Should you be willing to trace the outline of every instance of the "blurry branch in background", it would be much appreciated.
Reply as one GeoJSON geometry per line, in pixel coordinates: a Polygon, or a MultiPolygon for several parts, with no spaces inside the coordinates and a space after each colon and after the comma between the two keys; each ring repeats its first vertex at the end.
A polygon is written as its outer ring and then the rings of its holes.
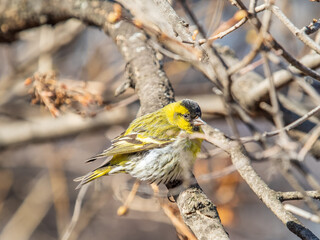
{"type": "Polygon", "coordinates": [[[85,196],[89,186],[91,185],[89,184],[87,184],[79,190],[76,202],[74,208],[72,218],[61,239],[62,240],[67,240],[71,237],[70,236],[74,231],[74,229],[76,225],[79,220],[82,206],[83,202],[85,196]]]}
{"type": "Polygon", "coordinates": [[[320,46],[316,43],[306,34],[304,30],[299,30],[284,14],[279,8],[275,6],[271,6],[270,8],[273,14],[278,17],[281,22],[296,36],[307,46],[319,54],[320,54],[320,46]]]}
{"type": "Polygon", "coordinates": [[[55,209],[56,215],[57,231],[58,229],[59,239],[61,239],[63,233],[66,225],[69,223],[70,219],[69,212],[70,214],[70,208],[69,203],[70,201],[68,193],[68,189],[67,178],[64,166],[65,161],[63,161],[65,158],[65,152],[58,153],[49,144],[50,151],[54,152],[57,154],[53,154],[48,157],[47,162],[49,173],[50,180],[50,184],[52,192],[53,204],[55,209]]]}
{"type": "MultiPolygon", "coordinates": [[[[50,185],[48,177],[45,173],[43,175],[37,178],[34,185],[23,202],[16,211],[9,221],[4,227],[0,235],[0,240],[15,239],[29,239],[33,232],[38,226],[41,222],[49,210],[52,205],[52,194],[48,186],[50,185]],[[20,223],[23,222],[23,224],[20,223]]],[[[58,189],[57,194],[61,194],[58,189]]]]}
{"type": "Polygon", "coordinates": [[[13,183],[13,175],[12,171],[5,170],[1,170],[0,179],[0,187],[1,191],[0,200],[0,214],[3,212],[4,202],[7,196],[8,196],[13,183]]]}
{"type": "MultiPolygon", "coordinates": [[[[42,5],[43,9],[35,13],[31,2],[25,4],[26,8],[20,10],[26,12],[26,15],[17,14],[17,16],[24,16],[23,22],[27,25],[19,26],[7,19],[0,19],[0,23],[4,21],[8,24],[6,30],[9,35],[4,34],[0,34],[0,39],[4,40],[13,40],[14,35],[12,33],[26,28],[33,27],[43,24],[43,14],[48,13],[48,22],[57,22],[65,20],[72,17],[80,18],[85,21],[102,28],[114,39],[119,49],[128,65],[127,70],[132,81],[141,103],[140,114],[146,114],[162,107],[174,100],[173,91],[171,85],[164,72],[163,72],[152,48],[146,44],[146,37],[143,31],[136,28],[126,21],[118,20],[119,14],[113,4],[108,2],[93,2],[86,5],[86,11],[77,8],[77,3],[60,1],[51,1],[42,5]],[[28,17],[32,16],[33,22],[28,21],[28,17]],[[104,11],[94,11],[97,9],[104,9],[104,11]],[[107,18],[111,23],[106,22],[107,18]],[[58,10],[63,7],[63,11],[58,10]],[[64,11],[67,9],[71,12],[64,11]]],[[[221,224],[216,208],[212,203],[205,195],[199,185],[196,191],[191,192],[193,200],[190,202],[192,211],[179,211],[183,214],[187,214],[186,218],[190,219],[188,222],[195,235],[203,236],[208,234],[216,239],[229,239],[221,224]],[[210,212],[214,217],[204,217],[201,212],[210,212]],[[209,226],[211,233],[199,230],[208,229],[209,226]],[[198,210],[194,209],[196,205],[198,210]],[[194,214],[195,218],[191,218],[194,214]]],[[[183,191],[185,198],[190,193],[183,191]]],[[[179,204],[180,208],[185,202],[185,200],[179,204]]],[[[12,1],[13,6],[18,2],[12,1]]]]}
{"type": "MultiPolygon", "coordinates": [[[[267,33],[264,39],[266,46],[266,47],[271,48],[275,50],[281,50],[281,55],[287,62],[291,64],[305,74],[312,77],[317,80],[320,81],[320,74],[313,70],[303,65],[281,46],[273,37],[270,33],[267,33]]],[[[258,18],[253,15],[250,15],[248,12],[249,21],[254,27],[254,28],[258,30],[263,26],[261,22],[258,18]]],[[[248,10],[244,4],[239,0],[229,0],[240,9],[245,11],[249,11],[248,10]]],[[[267,9],[271,8],[272,4],[269,3],[267,9]]]]}
{"type": "Polygon", "coordinates": [[[130,204],[133,200],[136,194],[140,184],[140,181],[138,180],[136,180],[126,200],[123,205],[118,208],[117,213],[120,217],[121,216],[125,215],[128,211],[130,204]]]}
{"type": "Polygon", "coordinates": [[[130,115],[126,108],[117,108],[109,111],[105,111],[92,119],[80,117],[82,116],[69,113],[55,119],[51,117],[36,117],[28,118],[27,121],[9,123],[3,124],[0,130],[0,147],[5,147],[11,145],[32,141],[41,141],[70,135],[96,128],[110,126],[115,124],[124,123],[128,121],[130,115]]]}
{"type": "MultiPolygon", "coordinates": [[[[21,79],[24,75],[33,74],[33,72],[40,56],[44,54],[52,54],[56,52],[64,46],[68,44],[78,36],[82,32],[84,28],[84,24],[80,22],[73,20],[68,20],[64,25],[56,27],[54,31],[54,35],[55,39],[54,43],[50,45],[50,47],[40,50],[38,44],[30,44],[31,51],[26,53],[23,59],[18,63],[11,66],[13,68],[12,73],[9,74],[0,78],[0,95],[1,93],[0,105],[4,104],[8,102],[14,98],[17,93],[23,89],[21,79]],[[21,80],[18,83],[17,80],[21,80]],[[10,91],[7,91],[9,87],[10,91]]],[[[23,39],[23,34],[21,34],[23,39]]]]}
{"type": "MultiPolygon", "coordinates": [[[[238,7],[241,14],[221,25],[211,38],[203,40],[206,34],[186,1],[181,1],[185,13],[197,27],[200,40],[196,40],[198,34],[192,34],[186,22],[180,18],[167,0],[144,1],[140,0],[119,1],[130,13],[126,12],[121,5],[108,2],[84,1],[79,5],[78,1],[51,0],[39,5],[36,12],[32,1],[26,1],[24,7],[20,9],[11,8],[15,15],[0,14],[0,41],[6,42],[15,41],[15,34],[23,30],[48,23],[54,24],[71,18],[75,18],[104,30],[115,42],[126,63],[127,82],[117,90],[121,93],[130,87],[134,88],[139,98],[141,105],[138,115],[146,114],[162,107],[174,100],[174,93],[170,82],[162,68],[156,50],[171,57],[190,63],[210,80],[221,98],[226,110],[226,117],[235,137],[233,141],[218,130],[205,126],[205,135],[197,136],[205,139],[228,153],[235,168],[253,191],[274,214],[285,224],[288,229],[302,239],[318,239],[311,231],[302,225],[299,220],[281,202],[290,199],[304,199],[312,211],[317,212],[311,198],[318,199],[318,192],[305,191],[297,181],[293,184],[291,171],[294,167],[315,190],[319,190],[317,180],[304,166],[304,157],[309,148],[316,158],[320,158],[319,143],[319,133],[316,127],[320,120],[316,115],[319,109],[317,101],[319,94],[313,87],[319,85],[320,74],[314,70],[320,66],[320,54],[309,54],[299,60],[294,57],[276,41],[269,29],[273,15],[279,17],[294,34],[298,33],[303,43],[319,53],[319,46],[307,36],[306,30],[299,31],[272,2],[266,0],[263,5],[257,6],[257,1],[251,0],[248,9],[241,0],[230,0],[230,3],[238,7]],[[282,193],[273,191],[260,177],[252,167],[250,156],[240,140],[237,127],[233,118],[235,114],[251,129],[252,135],[260,135],[257,142],[269,160],[279,162],[278,166],[290,184],[295,186],[297,193],[282,193]],[[231,33],[243,25],[248,20],[256,34],[255,44],[250,53],[241,60],[237,59],[231,50],[226,47],[212,45],[210,41],[231,33]],[[278,89],[291,87],[292,80],[299,83],[305,93],[315,100],[316,105],[310,113],[309,106],[296,103],[278,89]],[[260,115],[276,125],[275,138],[272,142],[264,137],[259,131],[251,117],[260,115]],[[250,71],[241,71],[251,63],[257,55],[263,56],[260,62],[264,66],[265,77],[250,71]],[[301,76],[313,77],[311,84],[301,81],[301,76]],[[281,70],[272,73],[272,64],[277,65],[281,70]],[[286,127],[296,124],[294,130],[287,131],[286,127]],[[264,13],[261,21],[257,15],[258,11],[264,13]],[[278,56],[282,57],[286,64],[282,63],[278,56]]],[[[173,194],[183,219],[197,238],[220,239],[230,239],[221,224],[216,207],[207,197],[195,180],[194,185],[180,189],[179,194],[173,194]]],[[[104,124],[113,124],[115,113],[104,112],[95,117],[90,123],[72,117],[70,126],[66,120],[51,132],[40,125],[34,126],[35,132],[22,134],[17,130],[17,126],[6,128],[1,132],[3,146],[18,139],[14,132],[20,133],[19,138],[25,141],[47,137],[62,136],[64,131],[73,132],[104,124]]],[[[47,83],[40,88],[35,85],[34,93],[49,109],[55,116],[57,107],[52,97],[59,86],[55,84],[47,83]],[[54,85],[52,91],[46,90],[54,85]]],[[[75,234],[77,236],[85,224],[103,206],[102,202],[83,220],[75,234]]],[[[167,212],[176,227],[187,235],[189,234],[177,219],[170,212],[167,212]]],[[[119,117],[114,121],[118,122],[122,117],[126,120],[126,114],[116,107],[113,111],[119,111],[119,117]]],[[[177,188],[178,182],[166,184],[171,193],[177,188]]],[[[8,8],[20,3],[21,0],[13,0],[8,4],[8,8]]],[[[316,32],[317,21],[309,28],[316,32]]],[[[67,114],[49,124],[55,124],[67,114]]],[[[63,94],[64,98],[70,99],[68,94],[63,94]]]]}
{"type": "Polygon", "coordinates": [[[93,94],[87,90],[83,87],[78,86],[74,87],[69,86],[63,83],[58,82],[54,73],[52,72],[42,74],[40,73],[36,73],[30,78],[26,79],[25,85],[31,85],[29,92],[32,96],[31,104],[35,104],[39,103],[45,105],[48,110],[49,110],[53,117],[58,117],[61,110],[65,111],[69,110],[70,113],[73,110],[77,111],[80,115],[84,116],[88,115],[93,116],[96,114],[94,112],[86,114],[84,110],[88,110],[92,106],[102,106],[102,97],[97,94],[93,94]],[[74,106],[79,105],[81,106],[74,106]]]}
{"type": "Polygon", "coordinates": [[[205,135],[203,137],[205,140],[213,144],[227,152],[230,155],[232,162],[235,166],[237,170],[245,181],[256,194],[264,203],[288,228],[291,231],[302,239],[318,239],[310,230],[306,228],[300,223],[298,219],[288,212],[281,203],[279,197],[275,191],[269,188],[266,184],[255,171],[252,167],[250,163],[250,159],[248,158],[244,148],[236,141],[230,139],[217,129],[214,129],[207,125],[203,127],[205,135]]]}
{"type": "Polygon", "coordinates": [[[302,209],[290,204],[285,204],[284,207],[287,210],[297,215],[314,222],[316,223],[320,223],[320,217],[316,215],[310,213],[302,209]]]}

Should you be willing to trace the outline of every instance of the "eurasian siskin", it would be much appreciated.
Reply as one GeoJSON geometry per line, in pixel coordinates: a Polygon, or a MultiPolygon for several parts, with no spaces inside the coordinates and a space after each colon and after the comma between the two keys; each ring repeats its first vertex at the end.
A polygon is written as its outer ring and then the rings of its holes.
{"type": "Polygon", "coordinates": [[[197,139],[189,138],[189,135],[196,132],[202,132],[201,127],[204,123],[201,119],[201,110],[198,104],[191,100],[187,99],[172,103],[154,112],[135,119],[124,133],[112,140],[112,145],[102,153],[88,160],[92,161],[102,157],[113,157],[110,161],[84,176],[75,180],[81,182],[78,187],[102,176],[120,173],[128,173],[137,179],[151,183],[167,183],[170,181],[183,178],[182,174],[185,168],[191,169],[202,144],[202,139],[197,139]]]}

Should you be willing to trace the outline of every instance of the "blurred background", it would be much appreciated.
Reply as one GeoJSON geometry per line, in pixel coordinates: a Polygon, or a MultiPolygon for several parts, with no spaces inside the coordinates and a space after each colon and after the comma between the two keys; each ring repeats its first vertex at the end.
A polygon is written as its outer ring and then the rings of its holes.
{"type": "MultiPolygon", "coordinates": [[[[125,64],[112,40],[103,32],[91,27],[86,26],[76,20],[70,20],[52,27],[44,26],[19,33],[19,40],[9,44],[0,44],[0,240],[45,239],[61,239],[71,219],[79,190],[75,190],[77,184],[72,180],[96,168],[101,162],[86,164],[86,160],[110,146],[110,140],[122,132],[134,118],[139,108],[138,99],[131,88],[116,98],[114,92],[125,80],[125,64]],[[59,85],[61,89],[67,89],[76,96],[81,96],[80,104],[72,104],[62,107],[58,112],[53,108],[41,106],[37,97],[37,86],[28,83],[35,72],[37,78],[42,78],[47,87],[59,85]]],[[[167,200],[165,188],[161,187],[159,195],[165,199],[160,200],[154,196],[153,191],[147,183],[141,185],[134,199],[129,205],[129,212],[122,217],[117,214],[118,208],[123,205],[134,183],[133,179],[126,175],[105,177],[91,185],[84,198],[79,219],[69,239],[91,239],[177,239],[176,230],[160,206],[164,202],[174,212],[174,205],[167,200]]],[[[232,239],[296,239],[265,206],[241,179],[232,167],[228,156],[206,143],[195,167],[194,172],[201,186],[217,206],[223,223],[232,239]],[[214,153],[214,157],[206,157],[208,151],[214,153]]],[[[174,88],[177,99],[188,98],[198,101],[204,113],[204,120],[228,134],[232,134],[224,117],[225,110],[222,103],[212,90],[212,83],[186,63],[164,57],[163,66],[174,88]]],[[[217,0],[213,1],[188,1],[191,8],[200,20],[201,25],[211,34],[223,22],[231,18],[237,10],[228,1],[217,0]]],[[[306,0],[284,0],[275,2],[298,28],[309,25],[313,18],[319,18],[320,6],[306,0]]],[[[251,50],[249,23],[215,43],[229,46],[240,59],[251,50]]],[[[272,23],[271,33],[286,49],[296,57],[303,56],[308,50],[275,18],[272,23]]],[[[285,191],[292,190],[279,173],[272,162],[266,161],[252,164],[272,189],[285,191]]],[[[301,219],[316,235],[320,235],[320,228],[317,224],[301,219]]],[[[255,118],[261,130],[271,130],[272,127],[266,120],[255,118]]],[[[319,179],[319,165],[312,161],[306,163],[319,179]]],[[[175,8],[178,14],[190,22],[184,14],[180,5],[176,3],[175,8]]],[[[242,137],[249,133],[248,129],[239,123],[242,137]]],[[[251,144],[248,149],[257,150],[258,146],[251,144]]],[[[262,65],[254,70],[262,73],[262,65]]],[[[303,208],[303,203],[296,201],[296,205],[303,208]]]]}

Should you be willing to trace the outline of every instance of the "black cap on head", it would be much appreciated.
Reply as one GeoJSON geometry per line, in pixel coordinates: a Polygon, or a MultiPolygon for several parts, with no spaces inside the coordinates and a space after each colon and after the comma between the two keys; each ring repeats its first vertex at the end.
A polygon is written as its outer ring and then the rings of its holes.
{"type": "Polygon", "coordinates": [[[183,99],[185,100],[182,100],[181,105],[188,109],[190,113],[191,117],[191,119],[193,119],[197,117],[201,117],[201,110],[199,106],[195,101],[187,99],[183,99]]]}

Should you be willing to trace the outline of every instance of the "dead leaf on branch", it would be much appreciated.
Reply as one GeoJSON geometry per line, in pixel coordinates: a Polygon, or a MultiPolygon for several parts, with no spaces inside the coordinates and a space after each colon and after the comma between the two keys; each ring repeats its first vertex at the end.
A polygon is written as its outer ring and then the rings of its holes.
{"type": "Polygon", "coordinates": [[[96,111],[92,111],[92,108],[96,108],[102,105],[103,101],[101,96],[90,92],[83,86],[77,85],[79,86],[69,86],[64,83],[59,82],[56,78],[56,74],[53,72],[49,73],[36,73],[31,77],[30,77],[25,80],[25,85],[30,87],[29,92],[32,98],[31,101],[32,104],[37,104],[44,105],[50,112],[54,117],[58,117],[61,113],[61,111],[73,111],[84,116],[94,116],[96,111]]]}

